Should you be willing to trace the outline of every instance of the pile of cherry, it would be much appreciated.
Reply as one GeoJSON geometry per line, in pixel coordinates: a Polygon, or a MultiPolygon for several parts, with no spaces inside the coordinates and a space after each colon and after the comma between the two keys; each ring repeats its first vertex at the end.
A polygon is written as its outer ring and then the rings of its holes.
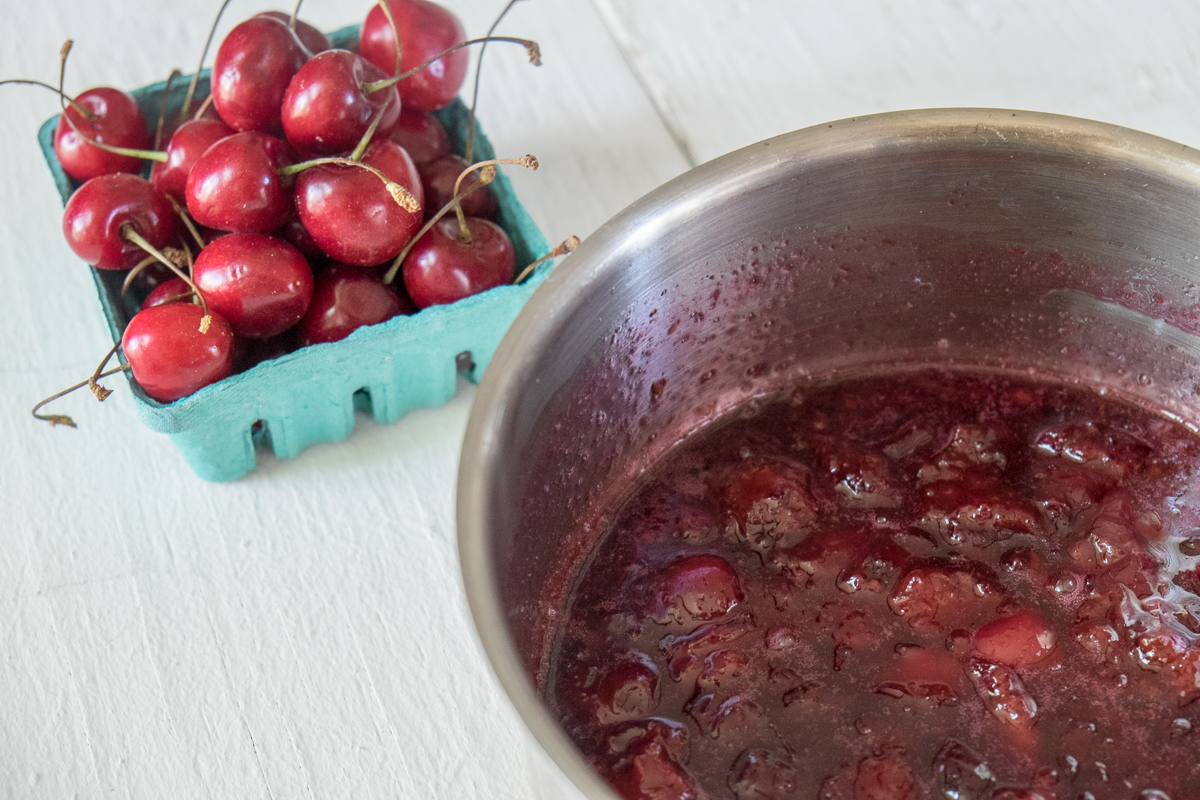
{"type": "MultiPolygon", "coordinates": [[[[66,174],[82,183],[66,204],[62,230],[74,253],[101,270],[128,270],[124,286],[148,294],[124,331],[120,347],[137,383],[153,399],[170,403],[236,371],[303,346],[342,339],[358,327],[456,300],[515,280],[513,243],[491,220],[499,206],[488,184],[495,176],[494,161],[472,165],[452,152],[449,136],[432,112],[448,105],[459,92],[469,63],[463,26],[450,11],[426,0],[381,0],[368,14],[360,30],[359,53],[333,48],[324,33],[282,11],[263,12],[235,26],[219,46],[211,74],[211,97],[192,108],[191,90],[178,119],[162,121],[155,141],[135,98],[108,86],[88,90],[67,101],[54,134],[54,150],[66,174]],[[147,159],[153,163],[149,179],[141,178],[147,159]]],[[[108,358],[89,382],[99,398],[108,392],[96,385],[108,358]]],[[[512,162],[536,169],[536,159],[528,156],[512,162]]],[[[525,45],[538,64],[536,43],[510,39],[525,45]]],[[[39,417],[69,424],[69,417],[39,417]]]]}

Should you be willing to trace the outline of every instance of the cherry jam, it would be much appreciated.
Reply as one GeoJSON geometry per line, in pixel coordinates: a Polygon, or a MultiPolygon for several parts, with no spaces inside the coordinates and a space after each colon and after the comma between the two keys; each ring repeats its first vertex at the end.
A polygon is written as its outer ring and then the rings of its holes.
{"type": "Polygon", "coordinates": [[[546,698],[582,752],[621,796],[633,800],[825,798],[829,800],[1129,800],[1200,799],[1200,616],[1200,437],[1161,415],[1082,387],[978,373],[931,371],[802,387],[775,401],[716,423],[669,453],[608,517],[610,528],[579,571],[548,662],[546,698]]]}

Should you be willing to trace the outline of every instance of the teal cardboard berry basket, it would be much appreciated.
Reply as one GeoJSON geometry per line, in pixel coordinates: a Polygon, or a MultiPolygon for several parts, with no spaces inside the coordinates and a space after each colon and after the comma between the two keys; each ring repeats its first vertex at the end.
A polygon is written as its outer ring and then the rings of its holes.
{"type": "MultiPolygon", "coordinates": [[[[522,284],[497,287],[449,305],[433,307],[358,330],[342,341],[310,346],[259,364],[168,405],[150,399],[130,376],[139,418],[151,429],[169,436],[197,476],[212,481],[228,481],[244,475],[256,466],[256,443],[269,444],[277,457],[293,457],[313,442],[343,440],[354,428],[356,410],[368,411],[378,423],[392,423],[414,408],[440,406],[454,396],[458,374],[476,381],[482,374],[505,331],[551,266],[547,261],[522,284]]],[[[501,173],[492,185],[500,204],[496,221],[512,239],[518,269],[550,250],[544,237],[519,202],[508,179],[501,173]]],[[[120,295],[124,272],[90,268],[114,343],[119,343],[126,324],[137,308],[120,295]]],[[[57,116],[43,123],[38,139],[64,204],[78,185],[64,173],[52,149],[57,116]]],[[[469,130],[469,112],[460,100],[437,113],[459,153],[469,130]]],[[[158,83],[133,91],[148,120],[157,121],[166,84],[158,83]]],[[[177,81],[165,98],[170,112],[181,107],[189,77],[177,81]]],[[[335,46],[356,49],[358,26],[329,34],[335,46]]],[[[475,153],[478,160],[496,158],[490,142],[477,127],[475,153]]],[[[203,72],[196,97],[205,97],[208,91],[208,71],[203,72]]]]}

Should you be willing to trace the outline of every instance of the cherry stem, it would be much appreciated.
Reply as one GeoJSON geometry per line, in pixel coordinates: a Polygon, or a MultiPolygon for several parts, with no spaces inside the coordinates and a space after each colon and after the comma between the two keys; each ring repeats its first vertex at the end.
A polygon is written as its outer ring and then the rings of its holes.
{"type": "Polygon", "coordinates": [[[58,88],[55,90],[62,99],[66,100],[82,114],[89,122],[94,118],[94,114],[76,101],[68,99],[63,89],[65,82],[65,72],[66,60],[73,46],[73,40],[67,39],[60,48],[60,71],[58,88]]]}
{"type": "Polygon", "coordinates": [[[393,75],[398,75],[401,71],[401,40],[396,22],[390,8],[386,0],[376,0],[387,19],[392,32],[396,47],[395,65],[393,75]]]}
{"type": "Polygon", "coordinates": [[[570,253],[582,242],[578,236],[572,235],[558,245],[555,249],[536,260],[523,269],[513,281],[513,285],[518,285],[524,282],[534,271],[539,265],[551,259],[559,257],[570,253]]]}
{"type": "Polygon", "coordinates": [[[60,95],[60,98],[68,104],[82,116],[89,121],[96,115],[73,99],[61,92],[61,90],[45,82],[29,79],[7,79],[5,80],[0,80],[0,85],[13,84],[33,85],[45,88],[60,95]]]}
{"type": "MultiPolygon", "coordinates": [[[[56,92],[62,101],[62,116],[75,133],[79,135],[83,140],[100,149],[115,154],[163,162],[167,161],[167,153],[158,150],[151,151],[126,148],[105,144],[83,133],[67,111],[66,106],[68,100],[74,108],[79,108],[79,104],[69,99],[63,90],[66,61],[73,45],[73,40],[67,40],[63,45],[60,52],[60,83],[57,89],[38,82],[26,81],[21,82],[46,86],[56,92]]],[[[85,111],[86,117],[89,121],[94,118],[94,114],[85,111]]]]}
{"type": "MultiPolygon", "coordinates": [[[[464,149],[464,157],[468,162],[472,160],[474,147],[476,118],[476,113],[483,59],[487,46],[486,40],[481,47],[477,60],[471,105],[469,115],[468,133],[464,149]]],[[[518,0],[510,0],[496,18],[487,32],[486,36],[491,37],[505,16],[518,0]]],[[[399,63],[396,71],[399,72],[399,63]]]]}
{"type": "Polygon", "coordinates": [[[124,297],[127,293],[133,282],[142,271],[152,263],[156,263],[158,259],[154,256],[147,256],[137,263],[126,275],[123,282],[121,290],[121,296],[124,297]]]}
{"type": "Polygon", "coordinates": [[[192,118],[193,121],[200,120],[204,114],[214,102],[214,96],[210,93],[197,108],[196,112],[192,118]]]}
{"type": "MultiPolygon", "coordinates": [[[[51,426],[62,425],[77,428],[76,424],[70,416],[57,414],[45,415],[37,413],[40,409],[49,403],[86,386],[90,386],[99,380],[130,369],[127,363],[106,372],[94,374],[86,380],[44,399],[34,406],[31,413],[36,419],[48,422],[51,426]]],[[[111,354],[104,362],[111,358],[111,354]]]]}
{"type": "Polygon", "coordinates": [[[156,127],[153,148],[156,151],[160,150],[162,142],[162,136],[165,125],[167,108],[171,89],[174,80],[181,76],[181,71],[177,68],[173,68],[166,79],[161,99],[159,114],[156,127]]]}
{"type": "Polygon", "coordinates": [[[420,204],[407,188],[389,178],[377,168],[364,162],[343,157],[328,157],[315,159],[285,167],[279,170],[280,175],[292,175],[322,164],[334,164],[365,169],[380,179],[384,184],[387,191],[400,206],[411,213],[415,213],[421,210],[420,204]]]}
{"type": "Polygon", "coordinates": [[[181,206],[175,198],[169,195],[166,195],[169,202],[175,212],[198,245],[201,250],[207,245],[206,244],[185,208],[181,206]]]}
{"type": "Polygon", "coordinates": [[[108,389],[100,385],[98,381],[108,363],[116,353],[121,343],[116,343],[113,346],[97,367],[88,381],[89,388],[98,401],[103,402],[112,392],[108,389]]]}
{"type": "MultiPolygon", "coordinates": [[[[520,158],[514,159],[494,159],[482,161],[471,165],[460,174],[454,183],[454,193],[457,195],[462,182],[468,175],[479,169],[491,166],[505,164],[517,164],[536,171],[539,165],[535,156],[528,154],[520,158]]],[[[460,205],[454,206],[460,230],[459,241],[465,244],[469,244],[473,241],[466,222],[465,214],[460,205]]]]}
{"type": "Polygon", "coordinates": [[[304,0],[297,0],[289,19],[288,24],[288,29],[294,31],[295,29],[299,11],[304,0]]]}
{"type": "Polygon", "coordinates": [[[366,130],[349,157],[351,161],[357,162],[361,160],[363,154],[369,145],[376,131],[387,108],[390,104],[391,95],[388,94],[384,102],[375,114],[367,130],[366,130]]]}
{"type": "Polygon", "coordinates": [[[368,95],[382,89],[387,88],[419,72],[440,59],[458,50],[471,45],[484,43],[490,41],[515,43],[526,47],[530,62],[536,66],[541,66],[540,46],[535,41],[515,37],[491,36],[464,41],[445,50],[414,68],[390,78],[362,84],[361,89],[368,95]]]}
{"type": "Polygon", "coordinates": [[[180,112],[180,119],[186,118],[194,98],[205,59],[221,17],[231,0],[224,0],[216,16],[208,34],[197,68],[191,78],[180,112]]]}
{"type": "Polygon", "coordinates": [[[495,167],[488,166],[483,169],[479,180],[474,183],[463,192],[456,195],[427,221],[409,241],[395,259],[384,277],[382,283],[391,285],[402,265],[404,260],[421,237],[426,233],[442,218],[461,203],[462,199],[496,179],[495,167]]]}
{"type": "Polygon", "coordinates": [[[205,298],[193,281],[172,261],[147,241],[131,226],[127,224],[120,229],[122,236],[156,258],[178,276],[185,281],[199,300],[204,312],[199,328],[200,333],[206,333],[211,325],[212,319],[205,298]]]}

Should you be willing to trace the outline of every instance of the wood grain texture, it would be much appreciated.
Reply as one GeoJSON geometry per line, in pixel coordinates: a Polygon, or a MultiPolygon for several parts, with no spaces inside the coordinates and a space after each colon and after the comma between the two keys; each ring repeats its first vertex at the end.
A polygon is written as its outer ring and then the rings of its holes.
{"type": "Polygon", "coordinates": [[[689,0],[593,0],[676,135],[700,162],[779,133],[846,117],[907,108],[966,106],[1038,110],[1091,118],[1136,128],[1192,145],[1200,143],[1200,85],[1192,78],[1200,67],[1200,5],[1184,0],[1132,3],[1115,0],[1017,0],[1000,4],[983,0],[934,0],[912,3],[883,0],[734,0],[700,3],[689,0]]]}

